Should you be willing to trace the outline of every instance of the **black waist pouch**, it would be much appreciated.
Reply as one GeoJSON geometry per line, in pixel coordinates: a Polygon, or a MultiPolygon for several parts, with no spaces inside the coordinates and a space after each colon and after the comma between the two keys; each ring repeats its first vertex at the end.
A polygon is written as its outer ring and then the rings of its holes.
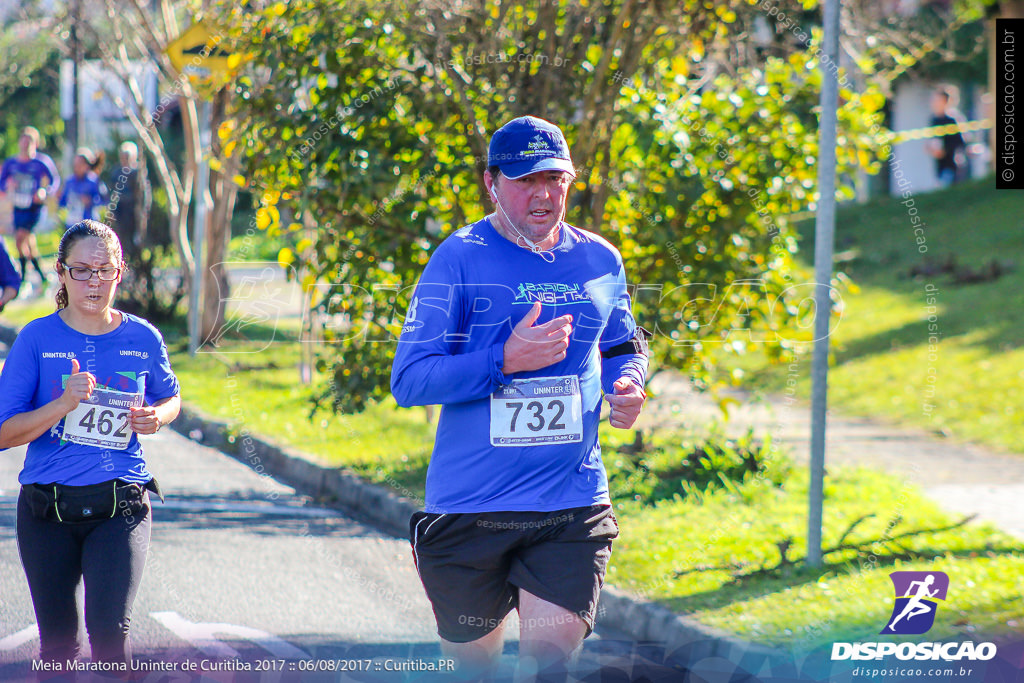
{"type": "Polygon", "coordinates": [[[93,485],[83,486],[70,486],[58,484],[37,485],[31,484],[22,487],[30,510],[37,519],[73,524],[99,521],[114,517],[119,511],[123,514],[133,514],[141,511],[145,506],[145,488],[159,489],[155,483],[144,485],[113,480],[93,485]]]}

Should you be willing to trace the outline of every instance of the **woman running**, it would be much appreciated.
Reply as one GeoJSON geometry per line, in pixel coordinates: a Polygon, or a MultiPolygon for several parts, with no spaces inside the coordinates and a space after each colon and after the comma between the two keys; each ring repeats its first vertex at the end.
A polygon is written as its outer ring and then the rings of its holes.
{"type": "Polygon", "coordinates": [[[56,296],[57,311],[26,325],[13,344],[0,378],[0,450],[28,443],[17,509],[17,538],[39,628],[42,661],[66,663],[79,655],[76,586],[85,580],[85,620],[94,662],[110,663],[116,672],[130,669],[131,653],[128,635],[133,603],[145,564],[150,537],[149,489],[160,493],[146,464],[137,434],[152,434],[177,417],[180,406],[179,384],[171,369],[161,333],[144,320],[111,307],[124,267],[122,248],[113,230],[101,223],[86,219],[69,228],[60,240],[55,268],[61,286],[56,296]]]}
{"type": "Polygon", "coordinates": [[[77,150],[72,165],[73,175],[66,181],[58,205],[67,209],[66,224],[69,228],[83,220],[99,218],[99,206],[106,201],[107,189],[99,177],[105,158],[102,152],[96,153],[88,148],[82,147],[77,150]]]}

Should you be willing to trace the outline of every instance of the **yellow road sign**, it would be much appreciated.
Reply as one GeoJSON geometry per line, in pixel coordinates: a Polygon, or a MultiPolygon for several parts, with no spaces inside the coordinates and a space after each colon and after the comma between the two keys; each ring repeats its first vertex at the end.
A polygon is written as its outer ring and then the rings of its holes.
{"type": "Polygon", "coordinates": [[[176,39],[167,45],[165,51],[175,68],[194,82],[199,83],[220,80],[227,76],[238,66],[239,58],[222,45],[223,35],[210,30],[202,21],[194,24],[176,39]]]}

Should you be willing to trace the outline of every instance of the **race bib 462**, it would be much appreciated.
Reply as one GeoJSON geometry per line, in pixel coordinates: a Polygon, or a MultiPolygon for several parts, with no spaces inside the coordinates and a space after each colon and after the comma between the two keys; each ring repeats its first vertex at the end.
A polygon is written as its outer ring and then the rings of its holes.
{"type": "Polygon", "coordinates": [[[132,436],[130,407],[141,407],[143,403],[143,393],[131,393],[96,387],[89,399],[81,401],[77,407],[64,418],[63,440],[80,444],[120,450],[126,449],[132,436]]]}

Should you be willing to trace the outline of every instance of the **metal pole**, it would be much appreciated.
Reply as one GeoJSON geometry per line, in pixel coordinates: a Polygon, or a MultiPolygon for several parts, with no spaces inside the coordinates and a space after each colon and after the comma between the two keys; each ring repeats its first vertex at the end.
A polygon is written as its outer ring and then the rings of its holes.
{"type": "Polygon", "coordinates": [[[818,176],[819,198],[815,230],[815,338],[812,365],[812,396],[810,482],[807,548],[807,562],[812,567],[819,567],[822,563],[821,544],[827,401],[827,381],[831,308],[830,290],[835,223],[836,137],[838,94],[838,78],[839,0],[826,0],[824,11],[824,52],[820,61],[823,77],[820,104],[821,115],[819,137],[818,176]]]}
{"type": "Polygon", "coordinates": [[[204,258],[207,206],[206,202],[209,185],[209,155],[211,148],[211,132],[212,102],[208,99],[204,99],[201,105],[198,120],[200,144],[197,153],[199,157],[196,184],[197,203],[195,209],[195,221],[193,233],[194,270],[191,290],[189,314],[189,330],[190,336],[189,349],[190,355],[194,356],[200,344],[200,328],[202,320],[201,307],[204,300],[202,294],[204,258]]]}
{"type": "Polygon", "coordinates": [[[78,34],[78,29],[81,18],[81,0],[75,0],[72,9],[73,14],[71,25],[70,39],[72,44],[72,114],[69,123],[68,137],[73,157],[74,151],[80,146],[81,124],[80,89],[80,65],[82,58],[81,44],[78,34]]]}

